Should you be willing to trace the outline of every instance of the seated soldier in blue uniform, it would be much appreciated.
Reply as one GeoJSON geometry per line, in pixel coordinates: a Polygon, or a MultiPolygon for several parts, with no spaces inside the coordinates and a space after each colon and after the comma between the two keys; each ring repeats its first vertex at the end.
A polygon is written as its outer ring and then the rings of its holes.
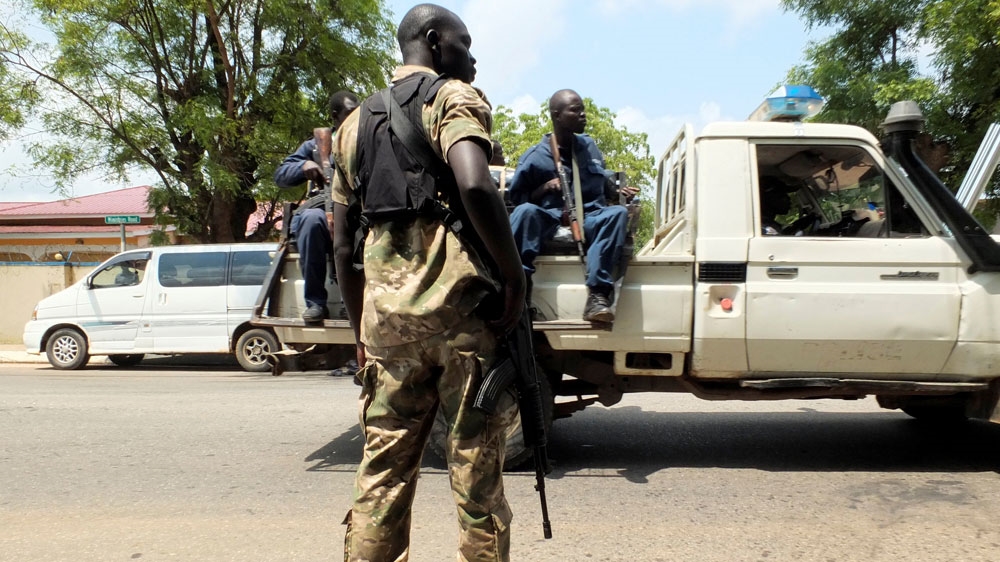
{"type": "MultiPolygon", "coordinates": [[[[571,185],[578,182],[584,215],[582,234],[587,246],[586,252],[588,297],[582,319],[593,322],[613,322],[614,281],[612,273],[619,259],[627,234],[627,209],[619,205],[608,205],[606,201],[606,185],[610,177],[604,166],[604,158],[593,139],[583,133],[587,123],[583,99],[573,90],[564,89],[553,94],[548,103],[554,132],[547,135],[520,158],[515,174],[509,185],[510,201],[517,205],[511,215],[512,229],[529,283],[534,270],[533,262],[540,252],[544,241],[552,239],[563,220],[564,201],[550,146],[550,134],[555,135],[563,168],[567,171],[571,185]]],[[[623,187],[622,192],[630,199],[638,192],[635,187],[623,187]]]]}
{"type": "MultiPolygon", "coordinates": [[[[302,316],[305,321],[311,323],[320,322],[328,316],[326,282],[328,257],[332,251],[332,240],[324,208],[299,209],[291,219],[290,232],[298,247],[300,258],[299,263],[304,282],[304,299],[307,307],[302,316]]],[[[321,187],[325,184],[322,168],[313,158],[317,140],[311,138],[302,143],[296,151],[287,157],[275,171],[274,180],[279,187],[288,188],[300,185],[308,180],[321,187]]],[[[358,99],[352,92],[338,91],[330,97],[330,110],[332,118],[332,130],[336,130],[346,117],[359,105],[358,99]]]]}

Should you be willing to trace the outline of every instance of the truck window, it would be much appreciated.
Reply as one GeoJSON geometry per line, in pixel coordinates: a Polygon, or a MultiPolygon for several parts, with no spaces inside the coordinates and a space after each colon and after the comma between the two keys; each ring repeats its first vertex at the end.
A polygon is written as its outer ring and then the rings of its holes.
{"type": "Polygon", "coordinates": [[[855,237],[863,238],[928,236],[928,232],[902,194],[867,151],[860,147],[831,145],[824,146],[778,145],[759,144],[756,148],[758,170],[760,235],[855,237]]]}
{"type": "Polygon", "coordinates": [[[158,264],[158,279],[163,287],[197,287],[220,286],[225,284],[225,276],[228,257],[228,252],[170,253],[165,253],[160,256],[158,264]]]}
{"type": "Polygon", "coordinates": [[[95,289],[132,286],[141,284],[145,276],[145,272],[148,261],[148,257],[139,257],[130,259],[119,260],[107,265],[92,276],[90,286],[95,289]]]}
{"type": "Polygon", "coordinates": [[[233,251],[230,267],[230,284],[242,286],[257,286],[262,285],[267,272],[270,268],[271,260],[270,252],[265,250],[259,251],[233,251]]]}

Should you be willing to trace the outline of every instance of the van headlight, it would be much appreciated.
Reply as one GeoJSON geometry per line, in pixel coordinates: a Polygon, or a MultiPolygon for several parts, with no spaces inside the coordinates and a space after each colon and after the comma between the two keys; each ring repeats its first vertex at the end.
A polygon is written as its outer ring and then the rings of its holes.
{"type": "Polygon", "coordinates": [[[38,308],[37,303],[33,310],[31,316],[31,320],[37,320],[38,308]]]}

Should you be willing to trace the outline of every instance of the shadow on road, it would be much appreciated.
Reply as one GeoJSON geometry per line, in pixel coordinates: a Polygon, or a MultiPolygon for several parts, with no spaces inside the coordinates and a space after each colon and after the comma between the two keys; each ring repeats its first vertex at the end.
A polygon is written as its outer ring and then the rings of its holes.
{"type": "MultiPolygon", "coordinates": [[[[749,468],[768,471],[969,472],[1000,471],[1000,425],[976,421],[947,426],[935,426],[913,420],[900,413],[827,413],[804,409],[799,412],[760,413],[756,412],[647,412],[638,407],[622,407],[590,411],[555,422],[548,449],[554,469],[550,478],[579,477],[578,471],[617,469],[620,477],[642,484],[651,473],[675,467],[749,468]]],[[[305,458],[309,471],[355,470],[363,447],[361,431],[356,425],[305,458]]],[[[422,469],[446,470],[445,462],[428,450],[424,456],[422,469]]],[[[517,471],[534,470],[529,466],[517,471]]]]}
{"type": "MultiPolygon", "coordinates": [[[[306,457],[305,461],[314,463],[305,470],[309,471],[356,471],[361,457],[364,444],[360,426],[353,426],[316,451],[306,457]]],[[[447,470],[446,462],[426,447],[423,458],[421,468],[425,470],[447,470]]]]}
{"type": "MultiPolygon", "coordinates": [[[[241,373],[245,373],[232,354],[204,354],[152,355],[146,355],[139,364],[131,366],[119,366],[114,364],[102,357],[94,357],[79,371],[103,371],[111,373],[140,373],[144,371],[188,371],[193,370],[213,372],[235,371],[241,373]]],[[[46,364],[39,364],[37,369],[47,371],[71,374],[75,371],[61,371],[46,364]]]]}
{"type": "Polygon", "coordinates": [[[363,445],[363,437],[359,426],[353,426],[316,451],[307,456],[304,461],[314,463],[305,470],[310,471],[342,471],[347,470],[354,471],[361,456],[363,445]]]}
{"type": "Polygon", "coordinates": [[[619,468],[621,475],[631,481],[644,482],[649,474],[669,467],[703,467],[748,468],[770,471],[820,471],[963,472],[1000,471],[1000,426],[985,422],[973,421],[950,426],[935,426],[913,420],[900,413],[826,413],[805,409],[799,412],[757,413],[684,412],[680,413],[645,412],[636,406],[589,413],[556,422],[548,451],[555,467],[552,477],[558,478],[571,472],[593,468],[608,469],[619,468]]]}

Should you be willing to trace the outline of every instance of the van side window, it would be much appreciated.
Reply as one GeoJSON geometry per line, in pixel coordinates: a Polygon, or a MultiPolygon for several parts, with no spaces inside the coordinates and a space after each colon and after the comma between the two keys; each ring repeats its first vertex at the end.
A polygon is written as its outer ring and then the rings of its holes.
{"type": "Polygon", "coordinates": [[[109,264],[93,275],[90,286],[94,289],[135,286],[141,284],[144,279],[148,258],[138,257],[131,259],[119,260],[109,264]]]}
{"type": "Polygon", "coordinates": [[[230,269],[230,284],[244,286],[257,286],[262,285],[271,263],[270,251],[233,251],[230,269]]]}
{"type": "Polygon", "coordinates": [[[219,286],[224,285],[228,253],[224,252],[166,253],[160,255],[158,265],[158,278],[161,285],[165,287],[196,287],[219,286]]]}
{"type": "Polygon", "coordinates": [[[914,237],[928,236],[928,231],[898,189],[869,153],[861,147],[840,145],[772,145],[758,144],[757,149],[761,235],[848,237],[863,238],[914,237]]]}

